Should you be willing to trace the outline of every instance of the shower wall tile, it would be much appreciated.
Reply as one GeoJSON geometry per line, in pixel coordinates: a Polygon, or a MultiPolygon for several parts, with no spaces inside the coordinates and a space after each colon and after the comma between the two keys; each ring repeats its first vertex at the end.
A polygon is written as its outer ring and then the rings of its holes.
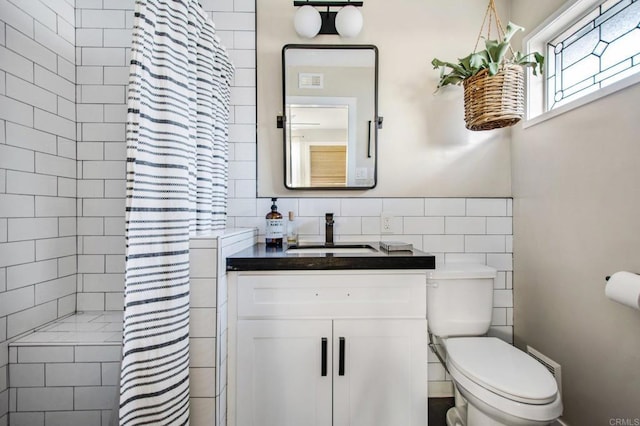
{"type": "MultiPolygon", "coordinates": [[[[83,85],[81,88],[81,94],[80,99],[81,103],[98,104],[121,104],[125,102],[125,87],[113,85],[108,86],[96,85],[83,85]]],[[[82,108],[79,104],[77,108],[82,108]]]]}
{"type": "MultiPolygon", "coordinates": [[[[29,195],[0,194],[0,217],[33,217],[34,213],[34,197],[29,195]]],[[[6,176],[6,171],[3,169],[3,175],[6,176]]]]}
{"type": "Polygon", "coordinates": [[[57,98],[56,94],[28,82],[12,75],[8,75],[6,79],[6,95],[22,102],[36,107],[55,112],[57,107],[57,98]]]}
{"type": "Polygon", "coordinates": [[[35,246],[34,241],[25,241],[23,242],[17,242],[0,244],[0,267],[2,267],[31,262],[35,261],[35,246]]]}
{"type": "Polygon", "coordinates": [[[34,411],[73,410],[73,388],[56,387],[21,388],[17,394],[17,410],[22,411],[34,411]]]}
{"type": "MultiPolygon", "coordinates": [[[[101,411],[97,410],[91,411],[52,411],[45,413],[45,421],[44,425],[49,426],[92,425],[98,425],[101,421],[101,411]]],[[[108,424],[107,422],[102,424],[108,424]]]]}
{"type": "Polygon", "coordinates": [[[84,66],[124,66],[126,63],[126,55],[127,53],[124,48],[101,47],[99,48],[87,47],[82,49],[82,60],[81,64],[84,66]]]}
{"type": "Polygon", "coordinates": [[[10,338],[14,337],[54,320],[60,316],[57,310],[57,305],[56,301],[52,301],[8,315],[7,328],[7,337],[10,338]]]}
{"type": "MultiPolygon", "coordinates": [[[[85,66],[76,66],[76,83],[80,85],[94,84],[94,85],[103,83],[103,67],[93,66],[95,67],[85,66]]],[[[78,117],[83,116],[81,115],[85,113],[84,109],[89,107],[84,105],[83,109],[77,109],[78,117]]],[[[78,118],[78,121],[84,121],[86,120],[81,120],[78,118]]]]}
{"type": "Polygon", "coordinates": [[[40,131],[31,127],[23,126],[13,122],[7,121],[6,126],[6,144],[28,149],[33,151],[54,154],[57,152],[56,135],[40,131]]]}
{"type": "Polygon", "coordinates": [[[0,68],[5,72],[7,76],[12,75],[20,77],[26,81],[33,82],[33,63],[18,53],[4,47],[0,45],[0,68]]]}
{"type": "Polygon", "coordinates": [[[124,254],[125,242],[124,235],[120,235],[116,236],[88,236],[82,237],[84,249],[84,253],[89,254],[102,254],[106,255],[111,254],[124,254]]]}
{"type": "MultiPolygon", "coordinates": [[[[58,57],[58,75],[65,78],[69,81],[75,83],[76,79],[75,74],[75,61],[71,62],[61,57],[58,57]]],[[[75,98],[71,100],[75,101],[75,98]]]]}
{"type": "Polygon", "coordinates": [[[255,49],[256,42],[255,40],[256,34],[255,36],[255,31],[233,31],[233,49],[248,49],[250,50],[255,49]]]}
{"type": "Polygon", "coordinates": [[[10,193],[37,195],[46,195],[55,196],[57,193],[57,180],[55,176],[51,176],[13,171],[8,170],[6,174],[6,179],[7,191],[10,193]]]}
{"type": "MultiPolygon", "coordinates": [[[[127,115],[127,106],[123,104],[119,105],[104,105],[104,122],[121,122],[123,117],[127,115]]],[[[114,68],[107,68],[105,71],[105,78],[115,78],[116,74],[121,74],[121,72],[113,72],[109,73],[109,69],[113,70],[114,68]]],[[[118,77],[121,81],[127,77],[123,76],[118,77]]],[[[128,68],[125,68],[125,71],[128,75],[128,68]]]]}
{"type": "Polygon", "coordinates": [[[122,179],[125,175],[125,163],[122,161],[87,161],[83,163],[83,178],[94,179],[122,179]]]}
{"type": "Polygon", "coordinates": [[[255,87],[256,83],[256,75],[254,69],[249,68],[247,69],[236,69],[234,76],[234,88],[233,90],[236,94],[236,102],[240,100],[245,101],[236,105],[246,105],[248,106],[255,105],[255,88],[253,93],[254,103],[251,102],[251,92],[244,89],[247,87],[255,87]]]}
{"type": "Polygon", "coordinates": [[[121,310],[124,305],[124,291],[113,292],[105,293],[105,310],[121,310]]]}
{"type": "Polygon", "coordinates": [[[96,10],[88,9],[86,10],[81,10],[81,22],[83,28],[125,28],[125,12],[122,10],[110,10],[100,9],[96,10]]]}
{"type": "Polygon", "coordinates": [[[47,281],[57,277],[57,260],[53,259],[54,260],[49,260],[31,263],[8,267],[6,271],[6,285],[9,290],[32,285],[41,282],[47,281]]]}
{"type": "Polygon", "coordinates": [[[12,26],[27,35],[33,37],[34,18],[18,7],[4,0],[0,5],[4,22],[11,22],[12,26]]]}
{"type": "Polygon", "coordinates": [[[44,426],[44,412],[23,412],[19,413],[11,413],[11,426],[44,426]]]}
{"type": "Polygon", "coordinates": [[[65,257],[57,259],[59,275],[66,276],[73,275],[77,273],[77,256],[75,255],[65,257]]]}
{"type": "Polygon", "coordinates": [[[37,85],[43,88],[61,96],[71,101],[75,101],[75,82],[48,70],[36,65],[35,70],[34,80],[37,85]]]}
{"type": "MultiPolygon", "coordinates": [[[[67,2],[32,0],[28,1],[4,0],[0,3],[0,83],[2,87],[0,98],[1,138],[0,153],[0,261],[2,278],[0,288],[0,324],[2,328],[0,343],[64,315],[75,309],[76,271],[76,164],[75,47],[75,15],[73,5],[67,2]]],[[[30,374],[28,386],[44,386],[39,377],[42,368],[35,366],[21,370],[30,374]]],[[[38,424],[43,417],[41,412],[13,418],[18,423],[21,419],[30,424],[38,424]]],[[[30,398],[30,394],[13,391],[12,405],[19,405],[30,398]]],[[[11,370],[13,381],[17,383],[26,376],[11,370]]],[[[8,407],[4,398],[0,403],[0,413],[5,413],[8,407]]],[[[6,383],[1,382],[0,393],[7,396],[6,383]]],[[[0,361],[0,370],[6,363],[4,357],[0,361]]]]}
{"type": "MultiPolygon", "coordinates": [[[[104,160],[104,143],[98,142],[87,142],[83,141],[83,142],[77,144],[77,160],[104,160]]],[[[79,186],[84,181],[79,181],[79,186]]]]}
{"type": "Polygon", "coordinates": [[[72,236],[73,237],[64,237],[36,240],[36,260],[42,260],[68,256],[75,255],[76,253],[76,238],[72,236]]]}
{"type": "Polygon", "coordinates": [[[35,216],[38,217],[63,216],[75,216],[76,202],[75,198],[59,197],[35,196],[35,216]]]}
{"type": "MultiPolygon", "coordinates": [[[[19,53],[31,61],[55,72],[57,65],[57,61],[56,54],[45,47],[28,36],[21,33],[15,30],[11,27],[7,25],[6,30],[6,47],[14,51],[19,53]]],[[[30,2],[25,2],[20,5],[32,3],[30,2]]]]}
{"type": "MultiPolygon", "coordinates": [[[[76,142],[77,141],[61,137],[57,137],[57,145],[58,155],[63,157],[68,158],[76,159],[76,142]]],[[[75,109],[75,103],[74,106],[75,109]]]]}
{"type": "Polygon", "coordinates": [[[34,152],[32,151],[14,147],[7,145],[0,145],[0,167],[7,169],[20,170],[30,172],[34,172],[34,152]]]}
{"type": "Polygon", "coordinates": [[[8,237],[8,241],[31,240],[58,237],[58,218],[16,218],[8,220],[8,228],[9,232],[8,237]]]}
{"type": "Polygon", "coordinates": [[[131,46],[132,36],[132,29],[104,29],[103,38],[103,46],[108,47],[124,47],[128,48],[131,46]]]}
{"type": "Polygon", "coordinates": [[[61,299],[65,296],[71,295],[76,292],[76,276],[69,276],[64,278],[60,278],[42,283],[36,284],[35,303],[42,303],[54,300],[61,299]]]}
{"type": "MultiPolygon", "coordinates": [[[[75,121],[75,102],[65,99],[58,97],[57,102],[57,106],[59,115],[69,120],[75,121]]],[[[63,155],[60,152],[59,155],[63,155]]]]}
{"type": "Polygon", "coordinates": [[[77,47],[99,47],[103,45],[103,29],[80,28],[75,32],[76,39],[76,43],[75,43],[77,47]]]}
{"type": "Polygon", "coordinates": [[[58,156],[41,153],[35,153],[35,172],[41,174],[65,177],[75,179],[76,175],[76,164],[75,160],[58,156]]]}
{"type": "Polygon", "coordinates": [[[125,222],[124,217],[104,217],[105,230],[103,234],[111,236],[120,236],[124,235],[125,231],[125,222]]]}
{"type": "Polygon", "coordinates": [[[62,136],[66,138],[73,139],[76,137],[76,127],[74,122],[58,115],[50,113],[46,111],[35,108],[34,111],[34,116],[33,120],[35,128],[47,132],[62,136]]]}
{"type": "Polygon", "coordinates": [[[83,203],[83,212],[85,216],[123,216],[124,214],[125,204],[123,199],[111,199],[106,198],[102,199],[85,199],[83,203]]]}
{"type": "Polygon", "coordinates": [[[33,113],[34,109],[33,107],[19,101],[4,96],[0,96],[0,119],[3,119],[9,122],[14,122],[29,127],[33,127],[33,113]]]}
{"type": "Polygon", "coordinates": [[[213,11],[212,16],[213,20],[216,24],[216,29],[222,31],[226,30],[233,31],[255,31],[255,18],[254,13],[236,12],[221,12],[213,11]]]}

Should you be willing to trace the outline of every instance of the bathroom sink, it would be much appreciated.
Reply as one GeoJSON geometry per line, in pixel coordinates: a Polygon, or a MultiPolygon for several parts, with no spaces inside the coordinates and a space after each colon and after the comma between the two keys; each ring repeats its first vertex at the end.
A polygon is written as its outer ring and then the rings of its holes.
{"type": "Polygon", "coordinates": [[[226,258],[227,271],[271,271],[318,270],[335,270],[426,269],[435,269],[435,256],[418,250],[390,252],[380,249],[377,242],[340,242],[328,245],[322,242],[308,242],[298,245],[291,245],[280,248],[268,247],[264,244],[256,244],[226,258]]]}
{"type": "Polygon", "coordinates": [[[291,254],[363,254],[377,252],[377,250],[371,246],[366,244],[337,244],[333,246],[318,245],[298,246],[292,247],[286,250],[286,253],[291,254]]]}

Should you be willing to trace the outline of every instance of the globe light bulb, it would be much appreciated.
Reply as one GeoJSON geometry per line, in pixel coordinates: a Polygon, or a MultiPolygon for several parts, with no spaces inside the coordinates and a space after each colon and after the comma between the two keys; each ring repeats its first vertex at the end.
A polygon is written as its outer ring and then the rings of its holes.
{"type": "Polygon", "coordinates": [[[361,31],[363,24],[363,18],[361,12],[355,6],[344,6],[337,14],[335,21],[336,28],[340,36],[348,38],[357,36],[361,31]]]}
{"type": "Polygon", "coordinates": [[[322,24],[322,20],[320,14],[316,8],[310,5],[306,5],[301,7],[296,11],[294,19],[294,26],[296,31],[301,37],[308,38],[314,38],[319,32],[322,24]]]}

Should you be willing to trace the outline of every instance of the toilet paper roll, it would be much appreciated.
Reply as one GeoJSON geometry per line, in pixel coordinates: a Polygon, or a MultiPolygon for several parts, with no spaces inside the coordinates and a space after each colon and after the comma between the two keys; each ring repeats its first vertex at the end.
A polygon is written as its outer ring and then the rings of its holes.
{"type": "Polygon", "coordinates": [[[638,310],[640,310],[640,275],[633,273],[624,271],[620,271],[613,274],[608,281],[605,289],[605,293],[608,298],[616,302],[620,303],[638,310]]]}

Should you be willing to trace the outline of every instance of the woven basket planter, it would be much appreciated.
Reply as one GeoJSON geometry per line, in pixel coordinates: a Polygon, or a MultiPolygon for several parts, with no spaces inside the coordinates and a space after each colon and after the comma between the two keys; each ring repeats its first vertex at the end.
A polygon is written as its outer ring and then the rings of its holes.
{"type": "Polygon", "coordinates": [[[524,114],[524,71],[521,65],[505,64],[495,76],[489,76],[488,70],[484,70],[463,82],[464,90],[464,100],[466,128],[473,131],[488,130],[512,126],[521,120],[524,114]]]}

